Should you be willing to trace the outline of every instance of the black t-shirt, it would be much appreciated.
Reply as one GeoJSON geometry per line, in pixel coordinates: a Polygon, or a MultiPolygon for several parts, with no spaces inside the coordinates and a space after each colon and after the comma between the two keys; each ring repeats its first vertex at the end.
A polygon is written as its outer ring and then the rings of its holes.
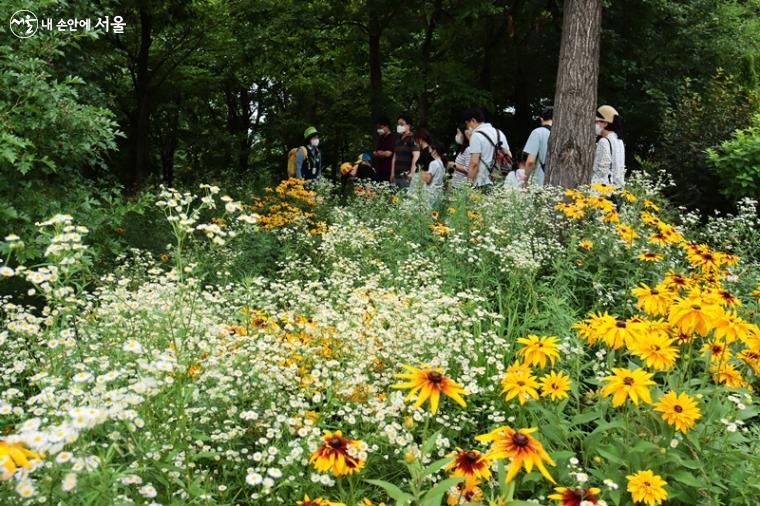
{"type": "Polygon", "coordinates": [[[418,159],[417,164],[420,170],[427,171],[429,164],[433,161],[433,157],[430,153],[430,147],[426,148],[420,148],[420,156],[418,159]]]}

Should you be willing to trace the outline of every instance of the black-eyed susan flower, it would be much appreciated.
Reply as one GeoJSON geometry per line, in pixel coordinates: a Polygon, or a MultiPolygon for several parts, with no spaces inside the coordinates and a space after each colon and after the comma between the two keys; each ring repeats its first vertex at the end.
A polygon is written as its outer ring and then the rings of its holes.
{"type": "Polygon", "coordinates": [[[700,410],[695,399],[694,399],[684,392],[677,395],[675,391],[671,390],[658,400],[654,407],[654,410],[662,413],[662,417],[667,423],[683,433],[687,432],[696,422],[701,416],[700,410]]]}
{"type": "Polygon", "coordinates": [[[546,468],[544,462],[554,466],[556,465],[538,440],[531,436],[538,428],[524,428],[516,430],[506,425],[497,428],[486,434],[476,436],[476,440],[483,442],[491,442],[491,446],[487,455],[491,459],[511,459],[506,478],[506,482],[511,482],[522,466],[528,473],[535,466],[543,476],[551,482],[557,484],[546,468]]]}
{"type": "Polygon", "coordinates": [[[760,351],[748,348],[743,350],[737,354],[737,358],[743,362],[747,365],[753,370],[756,375],[760,375],[760,351]]]}
{"type": "Polygon", "coordinates": [[[671,369],[675,363],[679,355],[679,349],[669,337],[664,338],[659,334],[651,332],[644,332],[629,344],[628,349],[634,354],[639,356],[644,359],[648,367],[662,371],[671,369]]]}
{"type": "Polygon", "coordinates": [[[711,366],[710,371],[715,382],[725,385],[726,387],[733,388],[745,387],[747,384],[742,375],[734,366],[735,365],[726,362],[722,362],[711,366]]]}
{"type": "Polygon", "coordinates": [[[636,307],[642,310],[648,314],[654,316],[666,315],[673,296],[667,290],[664,286],[660,285],[653,287],[641,282],[640,286],[631,290],[632,294],[638,298],[636,307]]]}
{"type": "Polygon", "coordinates": [[[640,326],[635,325],[636,322],[621,320],[614,320],[614,323],[603,326],[598,329],[600,334],[601,339],[610,349],[618,349],[639,337],[642,331],[640,326]]]}
{"type": "Polygon", "coordinates": [[[428,399],[431,413],[437,413],[441,393],[451,398],[461,406],[466,408],[466,403],[462,397],[466,392],[463,387],[446,376],[443,369],[427,367],[417,368],[406,365],[401,366],[410,373],[396,374],[396,377],[409,380],[405,382],[392,385],[393,388],[404,389],[410,389],[407,400],[417,395],[417,399],[414,405],[415,409],[419,407],[428,399]]]}
{"type": "Polygon", "coordinates": [[[26,469],[31,469],[32,465],[30,461],[39,460],[44,457],[40,454],[32,451],[25,448],[22,442],[9,442],[5,440],[0,440],[0,466],[3,476],[10,477],[15,473],[18,467],[26,469]]]}
{"type": "Polygon", "coordinates": [[[349,475],[354,473],[363,468],[366,461],[366,443],[358,440],[349,439],[342,436],[342,432],[338,430],[334,432],[326,431],[323,437],[323,443],[317,450],[313,452],[310,458],[310,463],[320,472],[325,472],[330,471],[336,476],[349,475]]]}
{"type": "Polygon", "coordinates": [[[516,362],[510,366],[504,375],[501,380],[502,389],[500,394],[504,394],[507,401],[517,397],[521,405],[528,399],[538,399],[539,395],[537,390],[539,387],[538,383],[529,366],[516,362]]]}
{"type": "Polygon", "coordinates": [[[665,489],[667,482],[650,470],[642,470],[626,477],[628,481],[627,490],[631,495],[634,502],[641,502],[645,503],[649,506],[655,506],[661,504],[667,497],[667,493],[665,489]]]}
{"type": "Polygon", "coordinates": [[[638,259],[645,262],[656,262],[661,261],[663,257],[661,254],[647,251],[642,253],[638,256],[638,259]]]}
{"type": "Polygon", "coordinates": [[[364,498],[356,505],[359,506],[386,506],[386,503],[383,502],[375,503],[371,500],[368,498],[364,498]]]}
{"type": "Polygon", "coordinates": [[[541,394],[542,397],[549,397],[553,400],[560,400],[568,397],[571,383],[570,378],[562,371],[558,372],[552,371],[540,378],[541,394]]]}
{"type": "Polygon", "coordinates": [[[669,309],[669,321],[673,326],[677,327],[683,332],[688,334],[696,332],[702,336],[706,336],[708,332],[712,329],[715,321],[722,314],[722,308],[714,304],[712,300],[708,299],[696,292],[691,293],[688,297],[676,299],[669,309]]]}
{"type": "Polygon", "coordinates": [[[466,504],[481,504],[484,498],[483,490],[477,486],[470,490],[466,490],[461,483],[450,488],[447,492],[447,498],[446,502],[447,506],[458,506],[466,504]]]}
{"type": "Polygon", "coordinates": [[[597,488],[580,488],[557,487],[554,489],[555,493],[548,496],[549,499],[557,501],[559,506],[578,506],[597,505],[601,490],[597,488]]]}
{"type": "Polygon", "coordinates": [[[305,495],[303,499],[296,502],[296,506],[345,506],[344,503],[335,502],[322,498],[318,498],[310,499],[308,495],[305,495]]]}
{"type": "Polygon", "coordinates": [[[597,341],[602,339],[602,336],[605,330],[616,323],[615,318],[606,312],[602,313],[597,311],[597,313],[593,313],[586,319],[572,325],[576,330],[578,336],[587,341],[589,345],[594,345],[597,341]]]}
{"type": "Polygon", "coordinates": [[[517,352],[518,356],[522,357],[526,364],[536,366],[545,367],[548,359],[553,366],[555,359],[559,357],[559,352],[557,346],[557,337],[553,336],[547,336],[541,337],[534,335],[530,335],[526,337],[517,338],[517,342],[523,345],[517,352]]]}
{"type": "Polygon", "coordinates": [[[452,477],[460,477],[464,478],[464,491],[473,491],[482,480],[490,480],[491,473],[489,468],[490,460],[487,456],[476,450],[465,450],[458,448],[450,455],[454,459],[443,468],[449,472],[452,477]]]}
{"type": "Polygon", "coordinates": [[[621,240],[630,245],[638,235],[629,225],[622,223],[616,226],[616,230],[621,240]]]}
{"type": "Polygon", "coordinates": [[[604,378],[604,381],[608,383],[602,388],[601,393],[603,397],[613,396],[612,403],[613,407],[617,407],[621,405],[629,398],[637,407],[640,400],[648,404],[652,403],[649,387],[655,383],[652,380],[652,374],[647,372],[640,368],[633,370],[621,368],[612,368],[613,374],[604,378]]]}
{"type": "Polygon", "coordinates": [[[665,286],[671,289],[676,290],[689,289],[693,285],[693,281],[687,277],[680,273],[672,272],[673,271],[666,273],[664,280],[665,286]]]}
{"type": "Polygon", "coordinates": [[[735,311],[730,310],[722,313],[713,321],[714,329],[714,336],[718,339],[722,339],[727,345],[739,339],[745,342],[750,335],[756,331],[757,326],[742,319],[735,311]]]}
{"type": "Polygon", "coordinates": [[[579,242],[578,246],[582,249],[586,250],[587,251],[592,249],[594,245],[592,241],[586,239],[579,242]]]}

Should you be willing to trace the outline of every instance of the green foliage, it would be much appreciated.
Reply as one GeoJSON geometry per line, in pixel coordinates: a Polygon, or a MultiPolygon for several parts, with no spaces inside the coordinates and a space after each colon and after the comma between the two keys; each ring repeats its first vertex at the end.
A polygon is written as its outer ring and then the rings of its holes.
{"type": "MultiPolygon", "coordinates": [[[[675,183],[672,195],[679,203],[706,210],[726,207],[726,202],[714,188],[725,179],[713,171],[706,153],[708,149],[716,147],[739,127],[747,126],[760,107],[759,96],[756,90],[749,89],[738,82],[735,78],[719,69],[712,78],[702,86],[689,79],[685,79],[673,106],[667,109],[662,119],[661,132],[661,148],[653,153],[655,166],[663,168],[671,174],[675,183]]],[[[731,196],[732,201],[736,202],[735,196],[731,196]]]]}
{"type": "Polygon", "coordinates": [[[83,170],[90,167],[104,168],[107,152],[116,148],[117,126],[109,109],[84,103],[79,95],[83,80],[73,75],[59,76],[57,66],[71,43],[54,33],[49,35],[40,34],[28,40],[17,40],[11,44],[0,44],[0,172],[5,179],[37,171],[31,175],[47,174],[63,169],[83,170]]]}
{"type": "Polygon", "coordinates": [[[719,191],[734,202],[744,197],[751,197],[757,199],[760,195],[760,114],[754,117],[754,125],[744,129],[738,129],[733,133],[731,138],[722,142],[718,148],[710,148],[707,152],[710,161],[713,165],[715,174],[721,182],[719,191]]]}

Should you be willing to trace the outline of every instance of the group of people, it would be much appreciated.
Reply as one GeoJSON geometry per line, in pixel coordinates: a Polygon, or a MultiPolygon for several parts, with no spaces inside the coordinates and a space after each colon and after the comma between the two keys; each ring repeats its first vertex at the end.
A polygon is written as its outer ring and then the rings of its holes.
{"type": "MultiPolygon", "coordinates": [[[[540,125],[531,132],[524,147],[514,159],[505,133],[486,121],[483,111],[476,107],[463,112],[461,124],[457,126],[454,138],[457,148],[453,160],[448,160],[446,145],[434,139],[426,128],[413,128],[412,118],[404,114],[397,118],[394,131],[386,115],[375,119],[377,137],[373,152],[361,154],[355,163],[343,163],[340,168],[342,176],[390,183],[402,188],[418,185],[434,199],[442,193],[448,175],[451,187],[466,185],[483,188],[499,183],[516,187],[532,185],[543,186],[545,177],[548,148],[553,120],[553,108],[547,107],[540,115],[540,125]]],[[[619,188],[625,183],[625,153],[620,116],[614,108],[605,104],[596,110],[595,127],[597,136],[595,156],[591,182],[609,184],[619,188]]],[[[322,165],[319,143],[319,130],[310,126],[304,133],[305,145],[290,152],[294,176],[305,179],[315,179],[321,175],[322,165]]]]}

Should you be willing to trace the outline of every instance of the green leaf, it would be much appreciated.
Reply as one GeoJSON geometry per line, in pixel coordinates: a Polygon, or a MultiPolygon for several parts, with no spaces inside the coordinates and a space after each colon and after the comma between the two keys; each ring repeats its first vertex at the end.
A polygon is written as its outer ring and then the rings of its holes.
{"type": "Polygon", "coordinates": [[[676,480],[689,486],[697,488],[701,488],[705,486],[704,482],[696,478],[686,471],[676,471],[670,475],[676,480]]]}
{"type": "Polygon", "coordinates": [[[392,499],[396,501],[399,506],[405,505],[411,502],[414,497],[410,494],[405,492],[395,485],[383,480],[365,480],[365,482],[375,485],[384,489],[392,499]]]}
{"type": "Polygon", "coordinates": [[[572,417],[571,421],[571,425],[575,426],[585,424],[596,419],[600,418],[600,413],[596,411],[590,411],[592,412],[581,413],[572,417]]]}
{"type": "Polygon", "coordinates": [[[424,475],[425,477],[433,475],[437,472],[447,464],[453,460],[453,457],[445,457],[438,460],[428,465],[424,470],[424,475]]]}
{"type": "Polygon", "coordinates": [[[447,490],[458,483],[464,481],[464,478],[458,477],[453,478],[449,478],[438,483],[426,493],[421,502],[421,506],[440,506],[443,497],[447,490]]]}

